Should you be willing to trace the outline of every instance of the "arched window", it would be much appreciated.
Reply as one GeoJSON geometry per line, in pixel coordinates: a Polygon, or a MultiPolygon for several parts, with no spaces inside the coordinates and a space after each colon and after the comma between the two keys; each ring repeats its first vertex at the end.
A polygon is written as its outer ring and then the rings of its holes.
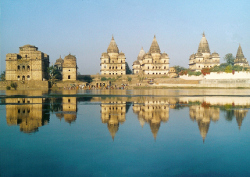
{"type": "Polygon", "coordinates": [[[25,70],[25,66],[22,66],[22,69],[25,70]]]}
{"type": "Polygon", "coordinates": [[[27,68],[28,72],[30,70],[30,66],[28,64],[27,68]]]}
{"type": "Polygon", "coordinates": [[[70,79],[70,75],[68,75],[68,79],[70,79]]]}
{"type": "Polygon", "coordinates": [[[20,70],[20,65],[19,66],[18,64],[17,69],[20,70]]]}
{"type": "Polygon", "coordinates": [[[30,75],[28,75],[27,78],[30,79],[30,75]]]}

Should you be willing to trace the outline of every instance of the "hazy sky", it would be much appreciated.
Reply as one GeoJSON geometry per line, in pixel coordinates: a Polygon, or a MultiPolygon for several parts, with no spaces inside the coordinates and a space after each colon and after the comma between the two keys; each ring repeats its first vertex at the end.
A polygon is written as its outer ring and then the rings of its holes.
{"type": "Polygon", "coordinates": [[[19,47],[28,44],[37,46],[40,51],[47,53],[50,57],[50,62],[53,63],[61,56],[63,58],[70,53],[76,55],[78,67],[81,74],[95,74],[100,72],[100,58],[102,53],[106,51],[113,34],[119,50],[125,53],[126,59],[131,69],[133,62],[137,57],[142,46],[147,53],[155,34],[162,53],[165,52],[170,56],[170,66],[180,65],[188,68],[189,57],[192,53],[196,53],[204,30],[210,47],[210,51],[219,53],[222,63],[225,54],[230,53],[236,54],[240,42],[245,56],[250,62],[250,0],[208,0],[197,1],[179,0],[166,1],[146,0],[119,0],[115,1],[101,0],[97,1],[93,0],[1,0],[1,43],[1,71],[5,70],[5,57],[7,53],[19,53],[19,47]]]}

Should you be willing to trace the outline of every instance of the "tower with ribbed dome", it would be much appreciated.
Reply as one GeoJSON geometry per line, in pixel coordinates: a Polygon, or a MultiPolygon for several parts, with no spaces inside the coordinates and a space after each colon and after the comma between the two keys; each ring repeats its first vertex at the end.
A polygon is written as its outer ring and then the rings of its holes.
{"type": "Polygon", "coordinates": [[[116,43],[113,36],[107,50],[107,52],[102,53],[100,60],[101,60],[100,67],[101,65],[101,75],[124,75],[126,74],[125,55],[124,53],[120,52],[116,43]]]}
{"type": "Polygon", "coordinates": [[[156,36],[154,36],[150,49],[149,49],[148,53],[144,53],[146,52],[142,48],[138,56],[136,61],[133,64],[133,70],[134,74],[154,75],[164,75],[168,74],[169,70],[169,59],[168,55],[164,52],[165,53],[161,53],[160,48],[156,39],[156,36]]]}
{"type": "Polygon", "coordinates": [[[236,57],[234,61],[234,65],[237,65],[245,67],[249,67],[249,64],[246,58],[245,59],[240,43],[237,51],[236,57]]]}
{"type": "Polygon", "coordinates": [[[65,56],[62,66],[62,80],[65,81],[74,81],[76,80],[77,68],[76,57],[74,55],[68,54],[70,55],[65,56]]]}
{"type": "Polygon", "coordinates": [[[220,58],[219,54],[215,52],[211,54],[210,51],[209,45],[205,36],[205,33],[203,33],[201,41],[200,41],[197,53],[191,55],[189,59],[189,68],[194,71],[200,71],[204,68],[211,68],[216,65],[219,65],[220,63],[220,58]]]}

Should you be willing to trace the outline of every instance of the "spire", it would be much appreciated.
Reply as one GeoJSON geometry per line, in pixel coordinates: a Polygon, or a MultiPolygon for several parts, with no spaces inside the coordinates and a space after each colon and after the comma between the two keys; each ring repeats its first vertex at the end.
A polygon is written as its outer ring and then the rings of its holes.
{"type": "Polygon", "coordinates": [[[137,60],[141,60],[145,54],[145,52],[143,48],[144,47],[142,47],[138,55],[137,60]]]}
{"type": "Polygon", "coordinates": [[[107,53],[119,53],[119,50],[112,34],[112,38],[107,50],[107,53]]]}
{"type": "Polygon", "coordinates": [[[157,41],[156,38],[155,34],[154,37],[154,38],[151,45],[149,52],[152,53],[160,53],[161,52],[157,41]]]}
{"type": "Polygon", "coordinates": [[[150,123],[151,132],[152,132],[155,142],[156,141],[157,135],[158,132],[160,127],[160,123],[150,123]]]}
{"type": "Polygon", "coordinates": [[[239,45],[236,56],[237,59],[243,59],[244,57],[244,55],[242,51],[241,45],[239,43],[239,45]]]}
{"type": "Polygon", "coordinates": [[[210,53],[209,45],[208,44],[207,40],[205,36],[205,33],[203,32],[202,38],[199,44],[198,51],[198,53],[210,53]]]}

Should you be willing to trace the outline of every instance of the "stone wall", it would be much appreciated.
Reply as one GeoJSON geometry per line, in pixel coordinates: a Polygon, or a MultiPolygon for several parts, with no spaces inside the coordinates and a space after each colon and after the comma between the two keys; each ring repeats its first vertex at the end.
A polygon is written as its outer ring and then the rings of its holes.
{"type": "MultiPolygon", "coordinates": [[[[48,81],[0,81],[0,88],[1,90],[5,90],[6,88],[6,86],[10,86],[11,84],[11,82],[17,83],[17,90],[48,90],[49,88],[49,86],[48,81]]],[[[12,87],[11,89],[13,89],[12,87]]]]}
{"type": "Polygon", "coordinates": [[[187,75],[183,75],[179,77],[182,79],[187,80],[200,80],[204,79],[204,76],[203,75],[197,76],[191,75],[190,77],[187,73],[187,75]]]}
{"type": "Polygon", "coordinates": [[[205,76],[204,75],[204,79],[226,79],[224,80],[233,79],[250,79],[250,72],[242,71],[235,71],[234,75],[233,73],[217,72],[219,73],[215,72],[212,72],[209,74],[205,76]]]}

